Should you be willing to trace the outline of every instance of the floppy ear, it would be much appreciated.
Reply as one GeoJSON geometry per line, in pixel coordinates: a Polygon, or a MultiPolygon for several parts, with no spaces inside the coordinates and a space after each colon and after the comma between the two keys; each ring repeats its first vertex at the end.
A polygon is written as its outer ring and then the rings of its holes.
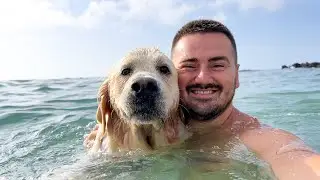
{"type": "Polygon", "coordinates": [[[190,137],[191,135],[192,134],[188,132],[186,126],[188,123],[188,116],[186,116],[187,111],[183,106],[179,105],[178,104],[178,108],[173,110],[172,114],[171,112],[171,117],[164,122],[164,131],[167,139],[169,143],[174,143],[179,141],[183,141],[190,137]]]}
{"type": "Polygon", "coordinates": [[[104,135],[109,123],[108,122],[110,118],[112,110],[111,106],[110,105],[110,101],[108,87],[108,80],[105,80],[101,86],[100,86],[98,94],[98,106],[96,114],[97,123],[101,124],[102,130],[102,135],[104,135]]]}
{"type": "Polygon", "coordinates": [[[185,112],[186,110],[183,106],[179,105],[178,108],[178,117],[182,120],[180,121],[184,124],[182,125],[187,125],[188,123],[188,119],[186,115],[185,117],[185,112]]]}
{"type": "Polygon", "coordinates": [[[96,135],[94,143],[91,149],[91,152],[96,152],[102,149],[105,149],[102,151],[112,151],[116,148],[116,144],[114,144],[112,138],[113,140],[112,135],[110,137],[110,133],[113,133],[112,128],[113,130],[113,124],[114,122],[112,121],[111,114],[113,110],[110,103],[109,89],[109,82],[107,78],[102,84],[99,89],[98,94],[98,107],[96,113],[96,119],[98,124],[100,124],[98,131],[96,135]],[[104,146],[103,145],[102,139],[106,137],[108,139],[105,141],[108,145],[104,146]],[[103,148],[108,148],[106,149],[103,148]]]}
{"type": "Polygon", "coordinates": [[[164,130],[167,140],[169,143],[173,143],[178,140],[179,140],[179,134],[180,134],[179,130],[179,125],[180,123],[184,123],[184,119],[183,114],[180,107],[179,105],[177,109],[173,109],[170,114],[169,118],[164,122],[164,130]]]}

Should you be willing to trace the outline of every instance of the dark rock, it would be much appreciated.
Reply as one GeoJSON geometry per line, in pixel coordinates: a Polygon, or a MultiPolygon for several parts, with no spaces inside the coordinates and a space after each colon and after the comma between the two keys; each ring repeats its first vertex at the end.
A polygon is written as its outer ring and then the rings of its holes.
{"type": "Polygon", "coordinates": [[[295,63],[291,65],[295,68],[299,68],[303,66],[299,63],[295,63]]]}
{"type": "Polygon", "coordinates": [[[282,69],[291,68],[291,67],[296,68],[320,68],[320,62],[310,62],[312,63],[308,62],[304,62],[306,63],[295,63],[289,66],[285,65],[282,65],[282,69]]]}
{"type": "Polygon", "coordinates": [[[320,68],[320,62],[312,62],[311,65],[311,67],[320,68]]]}

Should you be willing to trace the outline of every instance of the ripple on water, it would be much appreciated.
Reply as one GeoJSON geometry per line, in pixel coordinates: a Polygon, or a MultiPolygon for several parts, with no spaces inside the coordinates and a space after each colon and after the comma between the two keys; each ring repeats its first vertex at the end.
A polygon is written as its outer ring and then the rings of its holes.
{"type": "Polygon", "coordinates": [[[24,168],[29,169],[33,169],[33,172],[27,171],[18,175],[17,172],[15,177],[25,177],[28,175],[35,177],[33,173],[42,174],[46,170],[42,168],[51,168],[57,166],[57,167],[61,166],[61,162],[65,161],[69,163],[73,161],[74,156],[82,147],[83,134],[79,132],[83,132],[85,128],[88,132],[86,125],[88,121],[92,121],[85,115],[68,114],[60,116],[52,116],[44,118],[41,123],[37,124],[34,123],[26,124],[25,128],[21,127],[12,132],[10,137],[6,137],[6,142],[0,143],[2,147],[2,152],[1,156],[0,165],[3,169],[0,169],[0,174],[4,175],[6,174],[15,173],[10,169],[17,165],[17,162],[24,161],[24,165],[20,167],[20,171],[24,168]],[[46,167],[48,163],[52,164],[46,167]],[[64,152],[60,150],[65,149],[64,152]]]}
{"type": "Polygon", "coordinates": [[[262,180],[269,179],[272,177],[269,170],[262,166],[254,163],[248,163],[221,156],[216,156],[209,152],[188,151],[178,150],[172,150],[174,151],[162,152],[157,152],[156,154],[144,156],[135,156],[125,155],[121,157],[114,158],[106,156],[101,156],[104,158],[94,159],[89,159],[83,156],[74,164],[60,167],[42,175],[43,178],[58,179],[70,177],[77,179],[94,179],[100,177],[97,179],[143,179],[154,178],[170,180],[179,179],[219,179],[223,180],[230,179],[247,179],[258,178],[262,180]]]}
{"type": "Polygon", "coordinates": [[[80,99],[57,99],[44,101],[47,103],[75,103],[80,104],[95,103],[97,102],[97,99],[95,98],[84,98],[80,99]]]}
{"type": "Polygon", "coordinates": [[[55,91],[62,90],[62,88],[55,88],[51,87],[48,85],[41,85],[41,86],[33,90],[33,92],[47,93],[55,91]]]}
{"type": "Polygon", "coordinates": [[[52,115],[48,113],[26,112],[8,112],[6,113],[0,114],[0,127],[4,125],[16,124],[25,122],[29,120],[32,121],[38,119],[42,117],[46,117],[52,115]]]}
{"type": "Polygon", "coordinates": [[[293,91],[281,92],[277,92],[269,93],[269,95],[274,95],[287,96],[302,95],[309,94],[307,95],[314,94],[319,94],[320,92],[320,90],[314,90],[310,91],[304,90],[306,91],[293,91]]]}
{"type": "Polygon", "coordinates": [[[22,97],[25,97],[30,95],[34,95],[33,94],[25,92],[19,92],[21,93],[15,92],[8,92],[1,94],[4,96],[9,96],[20,97],[18,96],[22,97]]]}

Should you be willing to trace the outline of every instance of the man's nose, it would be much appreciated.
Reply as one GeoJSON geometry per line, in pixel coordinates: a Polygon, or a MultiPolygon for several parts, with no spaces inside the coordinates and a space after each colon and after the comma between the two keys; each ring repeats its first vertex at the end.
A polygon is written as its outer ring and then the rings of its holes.
{"type": "Polygon", "coordinates": [[[211,74],[210,74],[211,72],[206,68],[201,68],[198,72],[198,73],[195,79],[196,83],[204,83],[202,84],[206,83],[209,83],[210,81],[211,74]]]}

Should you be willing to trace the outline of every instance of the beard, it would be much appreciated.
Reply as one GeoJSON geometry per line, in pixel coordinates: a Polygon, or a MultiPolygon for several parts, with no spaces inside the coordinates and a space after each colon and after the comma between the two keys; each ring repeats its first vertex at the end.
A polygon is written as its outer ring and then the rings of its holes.
{"type": "Polygon", "coordinates": [[[198,121],[208,121],[216,119],[219,116],[229,107],[233,100],[235,92],[235,82],[234,85],[231,89],[224,92],[224,88],[220,85],[214,84],[205,84],[207,85],[200,84],[196,84],[187,86],[186,89],[187,93],[191,93],[192,88],[198,88],[204,90],[208,89],[209,88],[214,88],[218,89],[215,93],[219,94],[218,95],[217,99],[203,100],[204,101],[198,100],[188,100],[188,102],[181,102],[181,105],[184,107],[183,110],[187,120],[190,119],[198,121]]]}

